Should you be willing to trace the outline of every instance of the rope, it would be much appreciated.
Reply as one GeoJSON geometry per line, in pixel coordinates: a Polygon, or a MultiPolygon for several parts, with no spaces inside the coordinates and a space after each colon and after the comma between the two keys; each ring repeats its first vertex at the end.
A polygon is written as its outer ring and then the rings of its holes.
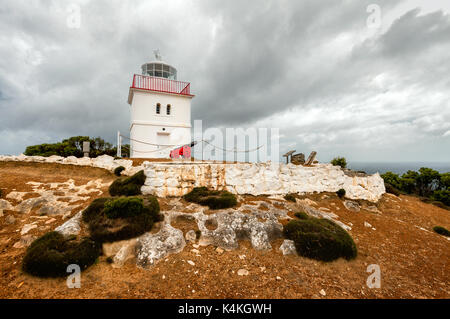
{"type": "Polygon", "coordinates": [[[247,153],[256,151],[263,147],[265,145],[260,145],[260,146],[254,149],[250,150],[236,150],[236,146],[234,149],[229,150],[218,147],[212,144],[205,140],[202,140],[202,142],[204,142],[214,147],[214,148],[222,150],[226,152],[243,153],[247,153]]]}
{"type": "MultiPolygon", "coordinates": [[[[160,149],[149,151],[139,151],[135,149],[130,147],[133,151],[141,153],[151,153],[161,151],[166,149],[170,147],[174,147],[175,148],[187,145],[188,144],[182,144],[178,145],[174,144],[157,144],[140,141],[123,135],[119,135],[131,141],[148,145],[155,146],[164,146],[166,147],[160,149]]],[[[265,145],[261,145],[256,148],[249,150],[237,150],[236,147],[233,149],[226,149],[216,146],[208,141],[203,139],[199,141],[205,143],[206,143],[217,149],[227,152],[240,153],[248,153],[256,151],[263,147],[265,145]]]]}

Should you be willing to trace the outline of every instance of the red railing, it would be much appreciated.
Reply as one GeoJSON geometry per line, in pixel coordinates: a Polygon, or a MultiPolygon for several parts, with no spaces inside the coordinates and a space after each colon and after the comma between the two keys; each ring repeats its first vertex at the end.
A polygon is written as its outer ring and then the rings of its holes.
{"type": "Polygon", "coordinates": [[[147,76],[135,74],[133,78],[132,88],[154,91],[158,92],[171,93],[183,95],[192,96],[190,93],[190,83],[166,79],[157,77],[147,76]]]}

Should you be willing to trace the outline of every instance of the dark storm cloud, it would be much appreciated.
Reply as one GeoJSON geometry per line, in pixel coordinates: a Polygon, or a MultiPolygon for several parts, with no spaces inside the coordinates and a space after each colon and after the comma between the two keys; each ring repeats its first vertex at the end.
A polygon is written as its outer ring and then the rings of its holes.
{"type": "Polygon", "coordinates": [[[73,29],[67,27],[67,4],[60,1],[11,1],[0,7],[0,131],[6,140],[0,147],[0,153],[21,153],[26,145],[59,140],[72,135],[101,136],[113,142],[117,130],[128,133],[129,109],[126,100],[133,73],[139,73],[141,64],[152,59],[152,50],[159,48],[165,60],[178,68],[180,79],[190,81],[194,94],[192,119],[204,119],[204,126],[234,127],[243,126],[281,127],[281,151],[290,147],[305,151],[317,148],[324,159],[337,154],[363,160],[387,157],[392,160],[404,160],[414,155],[415,159],[444,160],[450,158],[450,110],[448,89],[450,65],[447,54],[450,48],[450,21],[447,8],[425,13],[404,1],[377,1],[385,18],[381,30],[369,30],[366,25],[368,1],[150,1],[73,1],[81,5],[81,28],[73,29]],[[411,153],[412,140],[417,151],[411,153]]]}

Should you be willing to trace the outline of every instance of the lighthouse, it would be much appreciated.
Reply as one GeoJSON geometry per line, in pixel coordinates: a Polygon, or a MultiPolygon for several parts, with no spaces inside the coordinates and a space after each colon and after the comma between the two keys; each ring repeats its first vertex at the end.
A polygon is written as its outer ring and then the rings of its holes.
{"type": "Polygon", "coordinates": [[[130,107],[131,118],[130,123],[130,158],[168,158],[172,149],[191,144],[191,102],[194,96],[190,91],[190,82],[177,81],[177,69],[162,60],[159,52],[155,50],[155,60],[142,65],[142,74],[134,74],[132,84],[129,90],[128,103],[130,107]]]}

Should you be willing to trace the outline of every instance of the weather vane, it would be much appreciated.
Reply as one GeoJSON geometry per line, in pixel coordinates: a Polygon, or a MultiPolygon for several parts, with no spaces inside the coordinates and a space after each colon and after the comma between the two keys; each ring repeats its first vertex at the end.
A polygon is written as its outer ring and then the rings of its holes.
{"type": "Polygon", "coordinates": [[[161,61],[162,61],[162,57],[160,53],[160,50],[158,49],[154,50],[153,51],[153,52],[155,56],[156,60],[161,61]]]}

